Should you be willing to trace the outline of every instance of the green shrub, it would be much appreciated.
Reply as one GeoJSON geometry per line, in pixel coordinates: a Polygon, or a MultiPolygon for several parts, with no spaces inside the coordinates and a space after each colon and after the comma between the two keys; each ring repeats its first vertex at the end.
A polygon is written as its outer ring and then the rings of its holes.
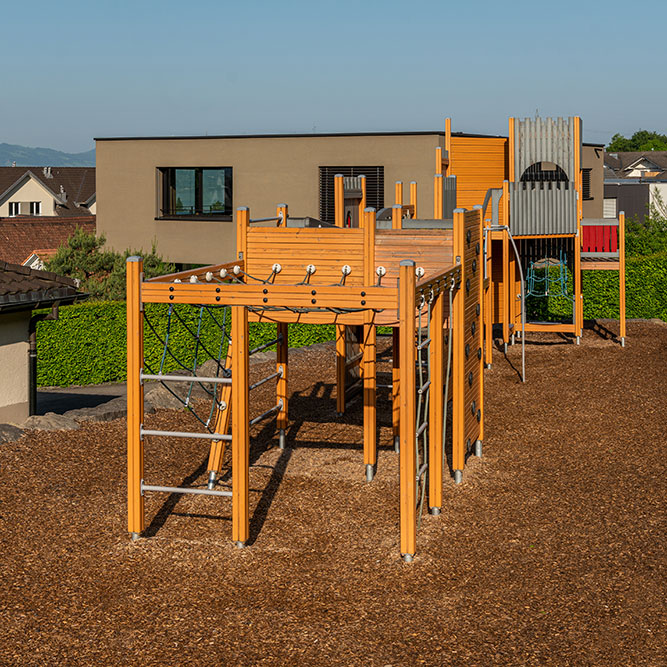
{"type": "MultiPolygon", "coordinates": [[[[59,321],[43,321],[38,324],[38,386],[61,386],[93,384],[126,380],[126,307],[124,302],[91,302],[61,307],[59,321]]],[[[221,339],[222,314],[219,309],[205,312],[199,322],[199,307],[177,306],[169,328],[169,349],[174,354],[164,353],[164,342],[167,331],[167,306],[160,304],[145,304],[144,353],[147,371],[155,372],[161,367],[166,373],[185,367],[191,368],[196,358],[199,365],[210,358],[225,354],[226,346],[221,339]],[[200,344],[195,343],[198,329],[200,344]]],[[[311,325],[296,323],[289,326],[289,347],[298,347],[335,339],[335,325],[311,325]]],[[[272,324],[251,322],[249,326],[250,348],[256,347],[275,339],[276,327],[272,324]]],[[[229,333],[230,323],[228,316],[224,327],[229,333]]]]}

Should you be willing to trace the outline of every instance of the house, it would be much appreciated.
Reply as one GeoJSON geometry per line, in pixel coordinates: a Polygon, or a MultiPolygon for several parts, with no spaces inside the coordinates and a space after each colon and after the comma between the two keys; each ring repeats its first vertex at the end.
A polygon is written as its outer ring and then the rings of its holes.
{"type": "Polygon", "coordinates": [[[95,215],[96,211],[95,184],[95,167],[0,167],[0,218],[24,216],[40,217],[75,217],[95,215]]]}
{"type": "Polygon", "coordinates": [[[75,280],[54,274],[0,261],[0,366],[2,373],[0,380],[0,423],[21,423],[34,411],[36,392],[36,322],[40,319],[57,319],[58,306],[78,301],[88,296],[77,291],[75,280]],[[33,316],[33,309],[51,307],[50,315],[33,316]]]}
{"type": "Polygon", "coordinates": [[[89,233],[95,233],[96,229],[95,215],[73,217],[41,217],[0,218],[0,260],[18,264],[28,264],[33,268],[43,268],[43,260],[51,257],[60,246],[66,244],[78,227],[89,233]]]}
{"type": "MultiPolygon", "coordinates": [[[[409,132],[172,137],[97,138],[96,143],[97,182],[101,204],[98,219],[98,232],[106,236],[108,246],[120,252],[128,247],[150,249],[154,242],[163,258],[177,264],[203,264],[229,261],[234,257],[235,241],[234,208],[250,206],[252,219],[275,216],[277,203],[287,202],[290,215],[333,221],[334,175],[355,176],[366,175],[366,204],[379,210],[394,203],[394,185],[397,180],[407,183],[418,182],[417,204],[421,215],[433,215],[435,149],[450,146],[457,156],[457,205],[468,208],[482,203],[488,188],[501,186],[508,157],[508,138],[459,132],[409,132]]],[[[602,217],[602,145],[583,145],[584,196],[584,216],[602,217]]]]}
{"type": "Polygon", "coordinates": [[[637,217],[641,222],[648,213],[652,205],[660,208],[667,200],[667,151],[645,151],[641,152],[625,152],[605,153],[604,202],[604,217],[614,217],[618,211],[624,211],[627,217],[637,217]]]}

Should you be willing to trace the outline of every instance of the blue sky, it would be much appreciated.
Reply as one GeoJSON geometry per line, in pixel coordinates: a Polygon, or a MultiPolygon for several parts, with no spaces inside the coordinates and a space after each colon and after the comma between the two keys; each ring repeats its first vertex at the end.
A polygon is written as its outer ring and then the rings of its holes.
{"type": "Polygon", "coordinates": [[[0,141],[76,152],[90,149],[96,136],[110,136],[421,130],[440,130],[447,115],[456,131],[506,134],[508,116],[579,115],[584,119],[584,140],[605,143],[615,131],[630,134],[639,128],[667,132],[667,94],[665,59],[661,57],[667,13],[667,1],[648,0],[641,3],[590,0],[547,2],[392,0],[284,1],[248,0],[241,2],[199,0],[69,1],[8,2],[2,11],[3,94],[0,100],[0,141]]]}

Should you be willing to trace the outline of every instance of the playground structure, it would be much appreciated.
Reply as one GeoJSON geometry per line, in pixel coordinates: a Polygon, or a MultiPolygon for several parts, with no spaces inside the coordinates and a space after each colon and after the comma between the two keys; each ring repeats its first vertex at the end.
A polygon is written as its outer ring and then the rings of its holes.
{"type": "Polygon", "coordinates": [[[485,277],[489,278],[488,291],[485,295],[485,360],[488,366],[492,361],[492,332],[494,324],[502,325],[503,346],[528,332],[552,332],[572,335],[578,345],[583,329],[583,304],[582,271],[615,270],[619,272],[619,342],[624,347],[626,334],[625,307],[625,223],[623,211],[615,218],[583,218],[582,123],[579,117],[561,118],[509,119],[509,137],[457,137],[451,135],[451,123],[448,118],[445,126],[446,174],[459,176],[458,195],[465,205],[471,199],[476,202],[484,201],[484,243],[485,277]],[[547,299],[556,295],[568,299],[572,302],[572,321],[526,322],[525,300],[530,297],[547,299]]]}
{"type": "MultiPolygon", "coordinates": [[[[377,221],[375,209],[365,207],[365,179],[345,183],[342,177],[336,177],[336,225],[311,227],[310,222],[289,217],[287,204],[278,205],[275,218],[251,219],[249,209],[237,208],[237,261],[143,281],[141,258],[128,259],[127,285],[128,369],[128,530],[136,539],[144,529],[144,491],[205,494],[232,497],[232,540],[241,548],[249,539],[249,427],[275,415],[279,447],[285,447],[289,410],[289,323],[336,324],[337,412],[344,413],[350,388],[346,381],[354,368],[363,394],[364,460],[366,479],[372,481],[377,463],[377,428],[376,327],[383,326],[393,329],[393,366],[391,392],[393,430],[400,461],[400,541],[402,557],[409,562],[415,554],[418,515],[425,504],[436,515],[442,505],[448,401],[451,393],[452,468],[455,481],[460,482],[467,454],[481,455],[483,436],[482,209],[454,210],[450,221],[445,219],[443,175],[435,175],[434,218],[417,219],[416,184],[410,184],[410,205],[402,203],[402,184],[396,184],[397,203],[391,208],[391,220],[377,221]],[[221,343],[216,376],[197,377],[196,366],[185,376],[148,368],[143,354],[144,304],[166,304],[170,316],[179,303],[201,309],[231,309],[231,337],[223,363],[221,343]],[[177,488],[144,483],[144,439],[165,436],[211,440],[208,488],[177,488]],[[206,432],[170,432],[143,428],[143,396],[145,380],[211,386],[212,408],[209,418],[200,420],[206,432]],[[276,325],[276,372],[250,386],[248,378],[248,359],[251,351],[248,342],[248,321],[272,323],[276,325]],[[270,380],[276,380],[276,406],[253,419],[249,418],[249,391],[270,380]],[[231,443],[231,491],[215,488],[226,443],[231,443]]],[[[442,166],[442,153],[437,151],[437,165],[442,166]]]]}

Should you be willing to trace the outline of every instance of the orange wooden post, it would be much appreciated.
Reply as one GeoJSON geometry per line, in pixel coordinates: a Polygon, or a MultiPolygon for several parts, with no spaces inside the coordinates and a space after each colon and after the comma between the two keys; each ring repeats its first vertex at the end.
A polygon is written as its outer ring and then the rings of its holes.
{"type": "Polygon", "coordinates": [[[461,286],[454,294],[452,311],[452,376],[451,380],[452,392],[452,466],[456,483],[460,483],[465,462],[465,431],[464,384],[465,362],[464,350],[465,320],[465,286],[464,237],[465,209],[455,209],[453,224],[453,248],[455,261],[461,268],[461,286]]]}
{"type": "Polygon", "coordinates": [[[438,220],[443,218],[443,174],[436,174],[434,177],[434,214],[433,212],[434,219],[438,220]]]}
{"type": "Polygon", "coordinates": [[[392,206],[392,229],[402,229],[402,207],[399,203],[392,206]]]}
{"type": "Polygon", "coordinates": [[[583,333],[583,299],[582,280],[581,257],[581,250],[583,243],[583,236],[581,225],[583,206],[582,176],[581,165],[581,119],[578,117],[574,117],[574,135],[573,139],[574,149],[574,164],[575,188],[577,195],[576,203],[577,237],[575,240],[575,272],[574,281],[575,303],[574,315],[575,323],[576,341],[578,344],[583,333]]]}
{"type": "Polygon", "coordinates": [[[240,547],[244,547],[249,535],[249,452],[248,367],[248,319],[246,306],[232,306],[232,313],[232,402],[233,406],[232,415],[232,540],[240,547]]]}
{"type": "Polygon", "coordinates": [[[410,204],[413,210],[413,219],[418,219],[417,194],[417,183],[413,180],[410,184],[410,204]]]}
{"type": "Polygon", "coordinates": [[[392,328],[392,356],[393,360],[392,369],[392,426],[395,452],[398,452],[400,443],[400,377],[401,373],[400,362],[400,328],[397,326],[392,328]]]}
{"type": "Polygon", "coordinates": [[[335,217],[335,226],[340,227],[344,227],[344,185],[343,176],[337,173],[334,177],[334,195],[335,217]]]}
{"type": "Polygon", "coordinates": [[[514,174],[515,166],[515,144],[514,140],[515,134],[515,119],[511,117],[509,119],[508,148],[508,172],[509,170],[508,178],[509,182],[514,182],[515,178],[514,174]]]}
{"type": "Polygon", "coordinates": [[[438,175],[438,174],[442,175],[442,147],[438,146],[435,150],[435,174],[438,175]]]}
{"type": "MultiPolygon", "coordinates": [[[[502,237],[502,250],[503,254],[502,259],[503,301],[501,311],[502,315],[503,339],[505,350],[509,340],[510,304],[511,304],[510,293],[513,291],[511,287],[511,280],[509,264],[509,237],[505,230],[502,237]]],[[[509,227],[509,182],[503,181],[503,224],[509,227]]]]}
{"type": "Polygon", "coordinates": [[[238,207],[236,215],[236,232],[237,260],[245,260],[247,255],[247,233],[249,225],[250,215],[249,207],[238,207]]]}
{"type": "Polygon", "coordinates": [[[403,183],[400,181],[395,181],[395,205],[398,205],[402,207],[403,203],[403,183]]]}
{"type": "MultiPolygon", "coordinates": [[[[231,385],[227,384],[223,384],[220,389],[218,399],[219,403],[216,412],[214,432],[222,434],[226,434],[229,429],[231,401],[231,385]]],[[[209,489],[213,489],[218,475],[221,468],[226,447],[226,441],[218,440],[213,440],[211,443],[208,466],[208,485],[209,489]]],[[[231,356],[232,346],[229,344],[227,352],[225,364],[225,368],[231,368],[231,356]]]]}
{"type": "Polygon", "coordinates": [[[132,256],[127,259],[126,287],[127,301],[126,305],[127,313],[127,451],[128,473],[128,529],[133,539],[137,539],[144,529],[144,501],[141,488],[144,465],[143,441],[141,435],[144,410],[144,390],[140,376],[143,364],[143,309],[141,293],[141,285],[143,277],[143,262],[139,256],[132,256]]]}
{"type": "Polygon", "coordinates": [[[416,360],[415,335],[415,262],[411,260],[402,260],[399,269],[399,321],[401,333],[400,340],[400,366],[404,371],[401,379],[400,408],[400,547],[403,558],[408,562],[412,561],[416,550],[416,392],[415,366],[416,360]]]}
{"type": "Polygon", "coordinates": [[[475,259],[477,268],[479,272],[477,323],[478,327],[477,337],[479,353],[478,357],[479,391],[477,402],[481,415],[479,423],[479,434],[475,449],[476,455],[481,456],[484,436],[484,357],[483,353],[484,347],[484,328],[483,324],[486,316],[486,306],[484,284],[483,255],[482,248],[484,222],[482,208],[481,206],[475,206],[473,210],[477,210],[479,217],[478,223],[479,245],[475,249],[476,255],[475,259]]]}
{"type": "Polygon", "coordinates": [[[359,225],[363,226],[364,213],[366,206],[366,175],[359,175],[360,182],[360,186],[362,195],[358,207],[358,215],[359,225]]]}
{"type": "Polygon", "coordinates": [[[485,362],[489,368],[492,364],[493,348],[493,294],[492,271],[492,244],[491,232],[489,231],[486,238],[486,253],[487,257],[486,266],[487,283],[486,292],[486,297],[484,307],[485,335],[486,335],[485,354],[485,362]]]}
{"type": "Polygon", "coordinates": [[[452,172],[452,157],[451,134],[451,119],[446,117],[445,122],[445,150],[447,154],[448,163],[444,173],[449,176],[452,172]]]}
{"type": "Polygon", "coordinates": [[[279,448],[284,449],[286,445],[286,431],[288,423],[288,347],[289,343],[288,334],[288,323],[277,323],[277,335],[278,341],[277,345],[276,366],[276,370],[280,375],[278,376],[276,392],[278,404],[283,403],[277,415],[277,427],[279,431],[279,448]]]}
{"type": "MultiPolygon", "coordinates": [[[[374,314],[372,310],[365,310],[364,315],[364,329],[362,351],[362,373],[364,408],[364,459],[367,481],[371,481],[374,475],[377,460],[376,403],[377,385],[376,376],[376,327],[374,321],[374,314]]],[[[364,285],[369,286],[374,285],[375,269],[375,246],[376,214],[374,208],[367,208],[365,212],[364,229],[364,285]]]]}
{"type": "Polygon", "coordinates": [[[429,355],[430,375],[431,381],[429,399],[429,506],[432,514],[439,514],[442,503],[442,497],[444,448],[443,435],[444,383],[444,342],[443,337],[444,315],[444,291],[446,287],[444,282],[438,284],[431,310],[429,355]]]}
{"type": "Polygon", "coordinates": [[[619,260],[619,296],[620,318],[620,329],[621,345],[625,347],[626,327],[626,295],[625,274],[626,270],[625,251],[625,214],[621,211],[619,215],[618,240],[619,260]]]}
{"type": "Polygon", "coordinates": [[[336,410],[339,417],[344,414],[346,407],[345,392],[346,394],[346,347],[347,329],[345,325],[335,325],[336,337],[336,410]]]}

